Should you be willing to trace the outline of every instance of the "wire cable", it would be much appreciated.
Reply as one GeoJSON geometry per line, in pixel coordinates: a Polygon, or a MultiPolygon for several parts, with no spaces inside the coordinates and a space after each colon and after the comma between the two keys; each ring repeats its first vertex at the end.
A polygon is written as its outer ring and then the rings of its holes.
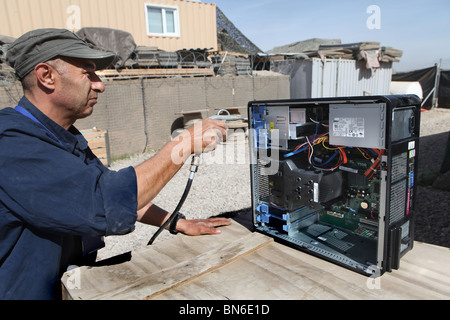
{"type": "Polygon", "coordinates": [[[195,174],[198,170],[198,167],[200,163],[200,156],[196,155],[194,155],[192,159],[191,167],[190,172],[191,170],[188,181],[182,196],[176,208],[171,215],[165,222],[157,231],[150,240],[147,245],[152,245],[153,243],[163,230],[167,228],[172,222],[178,214],[186,199],[190,191],[195,174]]]}

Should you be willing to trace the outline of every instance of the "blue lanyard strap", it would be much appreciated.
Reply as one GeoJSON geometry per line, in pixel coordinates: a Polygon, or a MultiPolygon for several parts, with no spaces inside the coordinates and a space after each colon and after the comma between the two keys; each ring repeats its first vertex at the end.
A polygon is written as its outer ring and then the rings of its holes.
{"type": "Polygon", "coordinates": [[[29,112],[27,110],[20,106],[16,106],[15,109],[17,111],[29,118],[35,122],[39,124],[49,132],[60,144],[60,145],[64,147],[63,143],[59,140],[53,132],[52,132],[43,124],[37,119],[29,112]]]}

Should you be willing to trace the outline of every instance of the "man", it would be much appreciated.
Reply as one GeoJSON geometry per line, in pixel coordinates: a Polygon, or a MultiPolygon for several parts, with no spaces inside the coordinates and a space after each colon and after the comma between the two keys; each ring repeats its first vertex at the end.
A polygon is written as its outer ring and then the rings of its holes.
{"type": "MultiPolygon", "coordinates": [[[[113,54],[90,49],[85,42],[69,31],[56,29],[41,29],[27,33],[15,41],[8,50],[7,61],[23,84],[24,96],[15,109],[7,108],[0,111],[0,299],[60,299],[60,277],[69,264],[77,264],[96,247],[91,247],[92,240],[102,236],[126,234],[133,231],[136,221],[160,227],[169,217],[169,213],[151,202],[184,163],[171,161],[175,151],[185,162],[194,151],[200,153],[206,148],[213,149],[221,136],[226,134],[226,125],[221,121],[203,120],[201,130],[187,129],[181,134],[180,139],[170,142],[152,158],[138,166],[127,168],[116,172],[106,169],[88,147],[87,142],[73,125],[78,120],[91,115],[99,95],[105,88],[95,71],[106,67],[115,59],[113,54]]],[[[170,228],[188,235],[219,234],[217,227],[230,224],[228,219],[184,220],[179,218],[170,228]]]]}

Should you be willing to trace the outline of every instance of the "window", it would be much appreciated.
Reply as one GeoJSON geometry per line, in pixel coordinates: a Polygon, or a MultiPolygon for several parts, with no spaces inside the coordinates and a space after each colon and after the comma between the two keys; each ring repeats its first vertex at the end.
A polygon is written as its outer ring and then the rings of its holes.
{"type": "Polygon", "coordinates": [[[146,4],[146,11],[147,31],[148,35],[161,36],[169,36],[177,37],[180,35],[179,26],[179,21],[178,8],[174,7],[169,7],[153,5],[146,4]]]}

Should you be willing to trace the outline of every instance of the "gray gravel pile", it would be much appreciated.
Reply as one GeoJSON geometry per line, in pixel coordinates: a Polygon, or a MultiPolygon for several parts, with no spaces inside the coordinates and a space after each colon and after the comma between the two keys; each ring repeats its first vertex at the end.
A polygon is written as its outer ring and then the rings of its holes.
{"type": "MultiPolygon", "coordinates": [[[[251,202],[250,197],[250,179],[248,149],[248,145],[241,135],[232,141],[220,146],[213,152],[203,156],[201,165],[196,175],[189,195],[181,211],[190,219],[201,219],[227,212],[237,211],[250,213],[251,202]]],[[[449,226],[450,190],[440,190],[438,185],[433,186],[438,177],[444,154],[450,128],[450,109],[436,109],[422,113],[420,150],[419,157],[419,172],[425,173],[425,178],[419,177],[418,195],[416,202],[416,227],[415,236],[416,240],[450,248],[449,226]]],[[[144,247],[158,228],[137,223],[135,231],[129,235],[105,237],[106,247],[99,251],[98,259],[102,260],[123,253],[144,247]]],[[[154,203],[170,212],[175,209],[187,183],[189,172],[189,165],[187,163],[154,200],[154,203]]],[[[125,167],[138,165],[154,155],[153,152],[134,156],[129,159],[117,161],[112,164],[111,169],[118,170],[125,167]]],[[[155,241],[164,241],[175,236],[164,231],[155,241]]],[[[450,178],[447,173],[448,182],[450,178]]]]}

